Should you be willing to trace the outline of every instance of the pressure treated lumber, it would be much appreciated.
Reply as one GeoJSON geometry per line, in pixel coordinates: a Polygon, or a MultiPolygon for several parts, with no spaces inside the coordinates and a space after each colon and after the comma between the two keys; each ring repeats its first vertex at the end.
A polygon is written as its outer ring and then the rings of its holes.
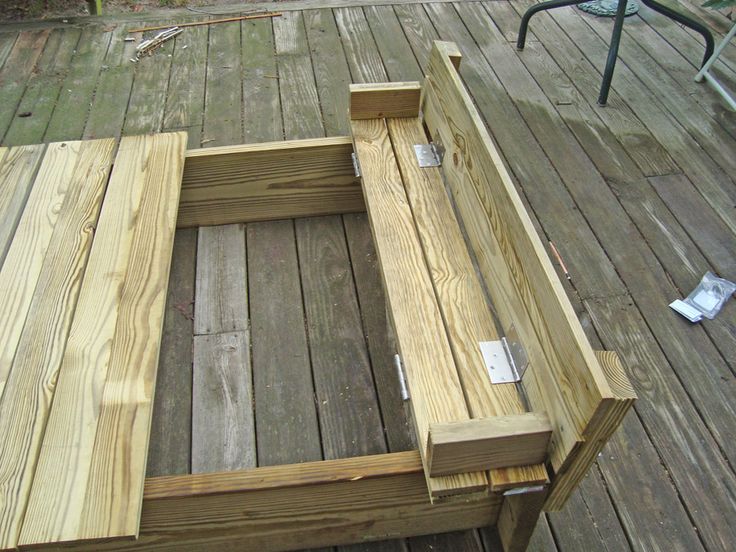
{"type": "MultiPolygon", "coordinates": [[[[414,220],[456,365],[469,413],[472,418],[482,418],[512,414],[521,414],[526,411],[515,384],[492,385],[480,349],[479,342],[500,339],[460,228],[447,195],[439,168],[419,168],[413,145],[428,142],[419,118],[396,118],[386,120],[414,220]]],[[[497,491],[518,486],[526,486],[547,483],[546,469],[541,465],[493,470],[490,474],[491,489],[497,491]]],[[[480,465],[475,469],[504,468],[498,465],[480,465]]],[[[470,470],[448,470],[444,465],[443,473],[457,473],[470,470]]],[[[434,475],[433,461],[430,455],[429,470],[434,475]]],[[[524,462],[517,465],[542,463],[543,458],[533,462],[524,462]]]]}
{"type": "Polygon", "coordinates": [[[150,421],[163,316],[186,141],[185,132],[122,138],[101,213],[58,378],[58,382],[38,462],[20,541],[24,545],[121,537],[132,538],[138,534],[150,421]]]}
{"type": "Polygon", "coordinates": [[[467,500],[453,500],[432,504],[428,498],[420,455],[417,451],[259,468],[244,471],[150,478],[146,480],[140,536],[138,540],[78,544],[65,549],[73,551],[165,551],[256,550],[266,552],[309,548],[402,537],[487,526],[495,523],[502,501],[501,495],[492,494],[467,500]]]}
{"type": "Polygon", "coordinates": [[[508,173],[450,58],[458,54],[454,44],[435,42],[424,88],[423,111],[431,135],[440,139],[447,149],[443,168],[488,289],[502,324],[507,331],[513,325],[526,349],[530,364],[523,381],[533,410],[548,412],[554,428],[550,450],[550,458],[553,468],[560,469],[569,454],[583,439],[582,434],[587,424],[605,410],[604,402],[613,400],[613,393],[575,315],[508,173]]]}
{"type": "MultiPolygon", "coordinates": [[[[360,163],[364,195],[375,243],[381,266],[388,304],[397,337],[398,346],[407,376],[418,441],[423,455],[426,451],[430,423],[467,420],[469,416],[442,318],[426,266],[420,242],[418,238],[385,122],[379,119],[351,121],[355,151],[360,163]]],[[[488,484],[484,473],[473,473],[436,478],[426,477],[431,498],[460,493],[482,491],[488,484]]]]}
{"type": "Polygon", "coordinates": [[[0,265],[4,260],[33,182],[40,162],[45,150],[45,145],[35,145],[10,148],[0,148],[0,265]]]}
{"type": "MultiPolygon", "coordinates": [[[[496,468],[523,466],[542,463],[546,460],[547,449],[552,430],[547,414],[531,413],[474,419],[464,422],[454,422],[431,425],[428,444],[428,459],[431,475],[440,475],[496,468]]],[[[530,485],[541,481],[530,481],[530,485]]],[[[546,476],[540,483],[546,482],[546,476]]]]}
{"type": "Polygon", "coordinates": [[[179,227],[214,225],[365,211],[359,181],[355,176],[351,158],[352,142],[348,136],[196,149],[187,151],[179,209],[178,222],[179,227]]]}
{"type": "Polygon", "coordinates": [[[417,117],[419,113],[421,86],[419,82],[406,82],[402,83],[350,84],[350,118],[354,120],[396,117],[417,117]]]}
{"type": "MultiPolygon", "coordinates": [[[[66,192],[63,202],[54,206],[59,212],[27,310],[21,333],[3,345],[14,348],[14,354],[2,362],[13,363],[8,369],[9,375],[0,404],[0,433],[3,437],[3,444],[0,448],[0,471],[3,475],[0,496],[0,549],[15,547],[28,501],[38,454],[50,406],[50,402],[75,308],[83,272],[92,241],[92,234],[89,229],[94,226],[98,216],[112,157],[113,140],[102,140],[88,143],[75,154],[70,146],[70,157],[77,157],[78,175],[66,179],[66,192]]],[[[30,218],[22,218],[17,240],[27,240],[32,233],[27,227],[48,206],[46,194],[38,193],[31,198],[33,204],[27,205],[30,218]]],[[[27,247],[32,258],[38,254],[33,244],[13,244],[8,262],[15,264],[16,252],[27,247]]],[[[53,171],[49,166],[40,176],[39,185],[54,188],[53,171]]],[[[3,287],[9,294],[15,289],[20,291],[20,284],[5,281],[3,287]]],[[[63,159],[54,154],[52,146],[52,155],[57,163],[63,159]]],[[[58,170],[68,177],[61,163],[58,170]]],[[[12,276],[6,272],[2,280],[12,276]]]]}

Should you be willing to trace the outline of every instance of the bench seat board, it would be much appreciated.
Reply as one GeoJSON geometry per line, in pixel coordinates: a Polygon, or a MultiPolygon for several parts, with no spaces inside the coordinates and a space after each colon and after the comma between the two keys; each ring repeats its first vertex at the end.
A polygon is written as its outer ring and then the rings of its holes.
{"type": "MultiPolygon", "coordinates": [[[[10,444],[0,450],[1,471],[12,475],[4,480],[0,548],[101,538],[135,537],[138,532],[153,391],[186,141],[186,133],[123,138],[111,173],[114,139],[49,145],[5,262],[8,267],[30,266],[32,296],[29,303],[26,288],[15,282],[21,296],[12,307],[22,321],[22,311],[28,308],[21,335],[9,331],[2,351],[14,359],[0,404],[0,425],[10,444]]],[[[8,281],[13,277],[9,269],[4,274],[8,281]]]]}
{"type": "MultiPolygon", "coordinates": [[[[34,171],[28,197],[0,273],[0,372],[5,380],[0,401],[0,434],[2,438],[0,459],[0,549],[11,549],[16,546],[49,411],[55,383],[75,308],[85,264],[92,244],[93,228],[97,221],[113,154],[114,140],[51,144],[40,150],[45,153],[38,174],[34,171]]],[[[18,175],[20,187],[26,185],[22,175],[18,175]]]]}

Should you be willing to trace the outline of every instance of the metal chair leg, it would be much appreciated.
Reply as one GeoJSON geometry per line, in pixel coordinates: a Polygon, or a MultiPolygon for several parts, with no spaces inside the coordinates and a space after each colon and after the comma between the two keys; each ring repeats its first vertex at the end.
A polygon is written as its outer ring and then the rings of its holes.
{"type": "Polygon", "coordinates": [[[639,0],[644,4],[653,10],[666,16],[691,29],[703,36],[706,44],[706,51],[701,66],[705,64],[708,59],[712,56],[714,49],[714,39],[710,30],[705,26],[679,12],[672,9],[654,0],[639,0]]]}
{"type": "Polygon", "coordinates": [[[517,47],[519,50],[523,50],[527,33],[529,22],[532,16],[537,13],[543,11],[559,7],[584,3],[589,0],[552,0],[531,6],[525,13],[522,18],[519,30],[517,42],[517,47]]]}
{"type": "Polygon", "coordinates": [[[619,0],[612,33],[607,60],[599,95],[598,101],[598,105],[602,106],[606,105],[612,79],[617,59],[620,40],[622,33],[627,3],[627,0],[619,0]]]}

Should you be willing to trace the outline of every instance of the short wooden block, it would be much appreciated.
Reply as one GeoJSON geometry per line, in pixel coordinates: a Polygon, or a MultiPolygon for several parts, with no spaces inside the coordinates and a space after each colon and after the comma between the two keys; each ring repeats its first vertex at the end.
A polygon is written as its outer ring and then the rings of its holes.
{"type": "Polygon", "coordinates": [[[351,120],[402,117],[417,117],[419,113],[421,86],[419,82],[399,82],[393,83],[350,84],[350,116],[351,120]]]}
{"type": "Polygon", "coordinates": [[[427,457],[431,476],[435,476],[498,468],[536,464],[544,462],[547,454],[547,450],[552,431],[551,423],[546,413],[532,413],[472,419],[467,421],[432,424],[430,428],[427,457]]]}

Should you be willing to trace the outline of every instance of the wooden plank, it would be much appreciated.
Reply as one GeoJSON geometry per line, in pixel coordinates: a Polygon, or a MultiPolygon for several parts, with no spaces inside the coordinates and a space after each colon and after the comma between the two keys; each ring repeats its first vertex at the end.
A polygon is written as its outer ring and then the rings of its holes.
{"type": "Polygon", "coordinates": [[[394,82],[390,83],[356,84],[350,85],[350,119],[364,119],[398,117],[417,117],[419,113],[419,103],[421,91],[421,86],[419,82],[411,82],[399,83],[394,82]]]}
{"type": "Polygon", "coordinates": [[[258,465],[286,464],[321,459],[318,419],[313,397],[314,391],[304,321],[304,315],[293,224],[292,220],[264,223],[255,223],[247,225],[247,245],[252,346],[252,357],[256,403],[256,428],[258,447],[258,465]]]}
{"type": "MultiPolygon", "coordinates": [[[[388,119],[389,132],[430,274],[448,335],[470,416],[476,418],[522,413],[526,410],[514,385],[493,385],[488,378],[487,370],[478,342],[500,339],[462,234],[446,191],[440,170],[436,168],[418,168],[414,145],[427,142],[426,135],[419,119],[388,119]],[[446,253],[450,251],[454,252],[451,258],[446,253]]],[[[495,471],[490,474],[492,491],[545,482],[547,477],[543,465],[538,467],[495,471]]]]}
{"type": "Polygon", "coordinates": [[[112,158],[113,141],[100,141],[87,144],[81,148],[78,173],[67,182],[68,186],[31,301],[0,406],[0,430],[4,438],[4,445],[0,451],[0,471],[5,474],[0,499],[0,549],[14,548],[17,544],[26,509],[53,393],[72,320],[93,234],[90,230],[96,223],[112,158]]]}
{"type": "Polygon", "coordinates": [[[31,189],[45,149],[43,145],[9,148],[0,148],[0,265],[3,264],[31,189]]]}
{"type": "Polygon", "coordinates": [[[326,459],[349,457],[386,452],[386,444],[359,311],[342,221],[337,217],[296,220],[297,243],[313,374],[320,422],[322,445],[326,459]]]}
{"type": "Polygon", "coordinates": [[[529,543],[539,519],[546,495],[546,490],[505,497],[498,519],[498,531],[504,552],[526,552],[529,543]]]}
{"type": "MultiPolygon", "coordinates": [[[[82,153],[82,144],[78,142],[65,143],[55,143],[48,146],[36,177],[0,273],[0,400],[12,365],[41,272],[66,193],[74,179],[75,170],[82,153]]],[[[87,171],[94,167],[94,163],[87,155],[78,170],[87,171]]],[[[93,152],[105,154],[105,148],[94,148],[93,152]]],[[[112,147],[107,143],[107,151],[112,147]]]]}
{"type": "Polygon", "coordinates": [[[458,203],[460,215],[479,259],[493,255],[495,263],[480,261],[480,268],[503,324],[508,328],[513,323],[527,349],[530,365],[523,381],[533,408],[547,412],[555,428],[550,452],[552,465],[558,470],[575,446],[588,422],[594,418],[602,402],[612,396],[609,386],[521,201],[488,133],[447,54],[451,47],[445,43],[436,42],[431,58],[423,107],[431,135],[440,137],[448,147],[447,155],[454,163],[445,165],[445,172],[454,194],[466,193],[469,185],[477,196],[458,203]],[[479,240],[492,242],[484,251],[478,248],[479,240]],[[463,139],[452,138],[449,132],[462,133],[463,139]]]}
{"type": "Polygon", "coordinates": [[[55,29],[49,37],[43,52],[38,61],[36,70],[31,76],[16,111],[16,117],[12,120],[4,139],[5,144],[33,144],[42,142],[44,134],[61,88],[62,81],[81,35],[81,30],[73,28],[55,29]]]}
{"type": "Polygon", "coordinates": [[[495,522],[501,499],[495,495],[468,500],[431,504],[427,497],[420,456],[415,450],[409,452],[260,468],[235,472],[154,478],[147,480],[140,538],[136,541],[119,541],[74,546],[69,550],[142,550],[172,551],[183,548],[197,552],[215,549],[245,549],[269,552],[336,545],[484,526],[495,522]]]}
{"type": "Polygon", "coordinates": [[[196,284],[194,315],[194,334],[214,334],[248,329],[247,283],[245,241],[245,229],[241,223],[232,225],[200,228],[198,235],[196,284]]]}
{"type": "MultiPolygon", "coordinates": [[[[364,193],[373,234],[381,265],[385,288],[402,359],[406,370],[420,450],[425,455],[430,423],[443,422],[470,419],[442,318],[424,260],[421,246],[407,201],[398,166],[394,157],[386,125],[382,120],[355,120],[351,122],[355,150],[360,162],[364,193]]],[[[462,492],[480,492],[488,482],[483,473],[427,478],[431,498],[462,492]]]]}
{"type": "Polygon", "coordinates": [[[186,474],[190,472],[191,459],[193,332],[193,307],[195,296],[195,264],[197,248],[197,229],[183,229],[176,232],[168,287],[153,409],[146,473],[147,477],[166,475],[186,474]]]}
{"type": "Polygon", "coordinates": [[[343,48],[353,77],[353,82],[384,82],[388,80],[383,64],[363,11],[359,6],[351,8],[340,8],[333,11],[338,28],[342,37],[343,48]]]}
{"type": "Polygon", "coordinates": [[[103,61],[115,31],[101,29],[96,26],[90,26],[83,29],[79,42],[79,46],[75,52],[63,83],[47,128],[43,140],[49,142],[82,138],[86,122],[103,61]]]}
{"type": "Polygon", "coordinates": [[[210,28],[207,56],[207,68],[202,145],[217,146],[242,143],[242,108],[243,102],[241,76],[241,24],[230,23],[210,28]]]}
{"type": "Polygon", "coordinates": [[[243,77],[242,81],[244,138],[246,143],[280,140],[283,138],[283,128],[279,96],[279,82],[272,24],[270,19],[243,20],[241,24],[243,77]]]}
{"type": "Polygon", "coordinates": [[[192,473],[238,470],[256,466],[256,449],[253,411],[252,374],[250,368],[250,349],[248,335],[244,330],[214,335],[194,335],[194,373],[192,405],[192,473]]]}
{"type": "MultiPolygon", "coordinates": [[[[552,427],[546,414],[526,413],[485,418],[476,418],[469,421],[434,424],[430,426],[427,456],[431,475],[442,475],[498,468],[525,466],[545,462],[552,427]]],[[[546,473],[542,471],[543,479],[530,482],[545,484],[547,480],[546,473]]]]}
{"type": "Polygon", "coordinates": [[[364,12],[378,49],[389,79],[394,82],[407,81],[421,81],[423,74],[406,38],[404,30],[394,11],[393,6],[387,5],[383,6],[371,6],[364,8],[364,12]]]}
{"type": "Polygon", "coordinates": [[[159,347],[186,139],[184,132],[122,139],[119,148],[61,365],[53,404],[45,432],[20,542],[29,544],[137,536],[159,347]],[[69,466],[60,473],[59,465],[69,466]]]}
{"type": "Polygon", "coordinates": [[[193,226],[245,222],[363,211],[364,207],[359,181],[355,176],[351,158],[352,144],[349,137],[337,137],[262,143],[187,151],[179,212],[179,226],[193,226]]]}
{"type": "Polygon", "coordinates": [[[21,32],[13,44],[0,71],[0,94],[4,100],[0,106],[0,140],[2,139],[14,116],[18,105],[23,95],[27,81],[31,74],[43,50],[50,31],[46,30],[36,30],[27,32],[21,32]]]}
{"type": "Polygon", "coordinates": [[[119,25],[113,32],[110,45],[102,62],[105,68],[100,72],[84,129],[83,137],[87,139],[101,137],[119,137],[124,123],[130,97],[136,64],[129,61],[135,56],[135,48],[141,39],[142,33],[129,35],[137,40],[127,42],[123,39],[128,35],[126,31],[126,25],[119,25]]]}

